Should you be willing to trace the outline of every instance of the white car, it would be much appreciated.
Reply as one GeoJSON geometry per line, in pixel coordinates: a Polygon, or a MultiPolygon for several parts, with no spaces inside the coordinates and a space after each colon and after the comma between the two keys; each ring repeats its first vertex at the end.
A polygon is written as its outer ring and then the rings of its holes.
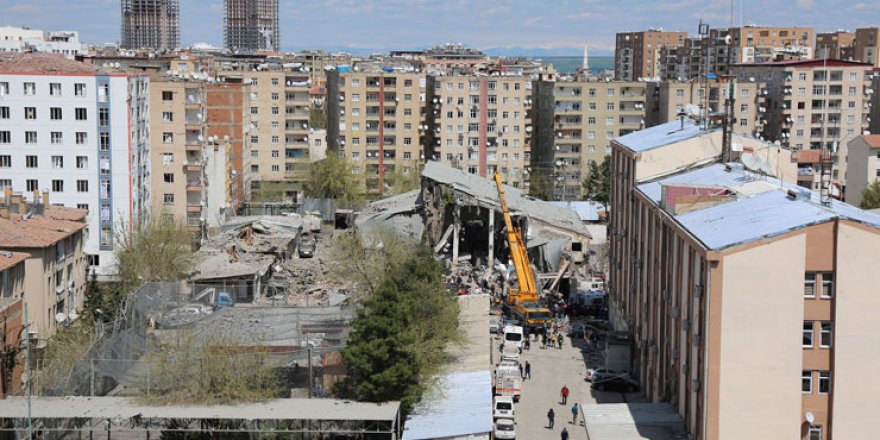
{"type": "Polygon", "coordinates": [[[494,400],[493,417],[495,419],[514,419],[514,399],[510,396],[496,396],[494,400]]]}
{"type": "Polygon", "coordinates": [[[602,377],[613,376],[626,373],[624,372],[619,372],[606,368],[603,367],[599,368],[592,368],[587,370],[585,380],[591,382],[598,377],[602,377]]]}
{"type": "Polygon", "coordinates": [[[499,329],[501,326],[501,321],[500,317],[493,315],[492,314],[489,318],[489,328],[490,334],[497,334],[499,329]]]}
{"type": "Polygon", "coordinates": [[[499,419],[495,421],[494,434],[494,438],[501,440],[513,440],[516,438],[515,425],[514,421],[509,419],[499,419]]]}

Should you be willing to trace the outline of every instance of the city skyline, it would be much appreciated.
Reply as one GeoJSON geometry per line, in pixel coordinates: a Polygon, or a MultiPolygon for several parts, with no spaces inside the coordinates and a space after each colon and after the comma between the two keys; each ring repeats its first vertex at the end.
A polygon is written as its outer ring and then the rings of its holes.
{"type": "MultiPolygon", "coordinates": [[[[730,24],[730,3],[722,0],[649,2],[641,0],[626,0],[612,4],[595,0],[556,2],[551,10],[541,3],[516,0],[493,2],[486,0],[449,0],[438,5],[426,0],[298,0],[281,0],[282,51],[290,51],[308,48],[365,52],[393,49],[417,49],[447,42],[459,42],[471,47],[515,54],[534,51],[546,55],[578,55],[584,44],[590,45],[592,55],[600,56],[613,54],[615,33],[657,27],[694,34],[701,17],[713,26],[722,27],[730,24]],[[517,32],[498,32],[505,23],[517,32]]],[[[0,1],[0,25],[29,27],[47,30],[78,30],[84,41],[94,44],[120,41],[120,0],[67,1],[43,0],[38,3],[24,0],[0,1]]],[[[880,4],[859,1],[846,11],[835,6],[836,2],[828,0],[761,1],[748,0],[734,3],[734,24],[813,26],[817,33],[844,28],[851,30],[880,24],[880,4]],[[792,10],[802,12],[802,18],[793,18],[792,10]]],[[[223,2],[219,0],[188,0],[181,3],[181,45],[203,42],[221,47],[223,43],[223,2]]]]}

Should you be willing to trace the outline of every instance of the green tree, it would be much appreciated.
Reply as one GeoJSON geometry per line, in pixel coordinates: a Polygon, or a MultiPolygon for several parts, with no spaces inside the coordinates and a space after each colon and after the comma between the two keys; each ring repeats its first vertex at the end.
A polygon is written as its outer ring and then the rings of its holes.
{"type": "Polygon", "coordinates": [[[543,200],[554,200],[554,185],[552,176],[548,175],[542,171],[533,171],[529,178],[529,189],[528,193],[533,197],[543,200]]]}
{"type": "Polygon", "coordinates": [[[408,192],[419,188],[421,183],[421,168],[417,162],[413,166],[409,166],[409,172],[404,172],[404,167],[400,166],[396,166],[391,173],[386,173],[384,181],[385,191],[385,195],[396,195],[408,192]]]}
{"type": "Polygon", "coordinates": [[[865,209],[876,209],[880,208],[880,179],[875,180],[864,189],[862,193],[862,199],[859,205],[860,208],[865,209]]]}
{"type": "Polygon", "coordinates": [[[593,161],[589,163],[586,177],[582,183],[585,193],[586,199],[601,203],[606,210],[610,201],[610,187],[611,181],[610,160],[610,156],[606,155],[600,165],[593,161]]]}
{"type": "Polygon", "coordinates": [[[329,154],[326,158],[311,164],[304,190],[306,197],[335,199],[347,202],[354,202],[362,200],[362,184],[354,173],[351,165],[348,161],[333,154],[329,154]]]}
{"type": "Polygon", "coordinates": [[[156,215],[145,221],[136,221],[130,230],[124,223],[119,230],[115,252],[119,279],[123,289],[132,289],[144,282],[175,281],[186,278],[191,271],[194,263],[192,248],[192,234],[181,220],[167,221],[162,216],[156,215]]]}

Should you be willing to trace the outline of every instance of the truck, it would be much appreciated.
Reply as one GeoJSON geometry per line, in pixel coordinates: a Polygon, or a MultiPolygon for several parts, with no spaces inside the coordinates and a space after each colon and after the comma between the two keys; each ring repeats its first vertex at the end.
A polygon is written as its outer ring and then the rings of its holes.
{"type": "Polygon", "coordinates": [[[495,376],[494,394],[497,396],[509,396],[513,398],[514,402],[518,402],[521,394],[521,378],[518,364],[511,362],[503,362],[496,367],[495,376]]]}
{"type": "Polygon", "coordinates": [[[316,242],[315,238],[308,236],[304,236],[301,240],[299,246],[298,253],[300,258],[313,258],[316,247],[316,242]]]}

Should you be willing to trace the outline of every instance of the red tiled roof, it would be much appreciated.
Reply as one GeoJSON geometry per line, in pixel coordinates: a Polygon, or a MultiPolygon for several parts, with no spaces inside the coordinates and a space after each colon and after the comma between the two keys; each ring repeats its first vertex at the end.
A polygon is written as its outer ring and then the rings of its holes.
{"type": "Polygon", "coordinates": [[[8,252],[10,256],[6,256],[7,252],[0,251],[0,272],[1,272],[27,259],[31,254],[20,252],[8,252]]]}
{"type": "Polygon", "coordinates": [[[880,149],[880,134],[873,134],[871,135],[862,135],[861,137],[868,146],[873,149],[880,149]]]}
{"type": "Polygon", "coordinates": [[[50,205],[44,208],[44,216],[53,219],[58,220],[81,221],[86,221],[86,217],[88,216],[88,211],[86,210],[55,206],[50,205]]]}
{"type": "Polygon", "coordinates": [[[59,54],[37,53],[6,53],[0,52],[0,73],[35,74],[83,74],[100,75],[112,73],[108,70],[92,64],[87,64],[68,59],[59,54]]]}
{"type": "Polygon", "coordinates": [[[23,221],[21,214],[11,214],[9,219],[0,219],[0,248],[42,248],[50,246],[80,231],[86,227],[86,222],[69,220],[72,218],[82,218],[81,214],[86,211],[59,207],[49,207],[44,215],[35,215],[23,221]]]}

